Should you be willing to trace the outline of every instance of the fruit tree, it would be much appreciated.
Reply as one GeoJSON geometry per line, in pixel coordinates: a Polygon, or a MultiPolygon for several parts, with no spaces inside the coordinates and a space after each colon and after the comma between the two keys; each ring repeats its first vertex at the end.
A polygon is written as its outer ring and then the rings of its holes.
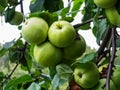
{"type": "Polygon", "coordinates": [[[20,37],[9,42],[6,42],[0,45],[0,90],[120,90],[120,32],[119,34],[120,28],[120,0],[30,0],[29,8],[29,12],[26,13],[25,7],[24,0],[0,0],[0,16],[3,22],[7,23],[13,27],[19,27],[16,29],[20,31],[20,37]],[[96,42],[99,48],[94,50],[88,47],[87,43],[83,35],[79,33],[82,29],[87,32],[87,30],[91,30],[96,39],[96,42]],[[79,13],[83,16],[78,18],[80,22],[76,24],[72,23],[77,19],[75,18],[78,14],[79,13]],[[19,7],[21,9],[16,9],[19,7]]]}

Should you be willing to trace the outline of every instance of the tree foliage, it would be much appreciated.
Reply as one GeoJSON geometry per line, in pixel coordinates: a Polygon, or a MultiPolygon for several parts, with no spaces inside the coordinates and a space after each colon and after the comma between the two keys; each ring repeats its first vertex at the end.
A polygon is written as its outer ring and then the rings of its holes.
{"type": "MultiPolygon", "coordinates": [[[[45,68],[36,66],[36,64],[34,61],[33,52],[32,54],[34,45],[32,45],[28,43],[23,40],[22,36],[21,36],[16,40],[12,40],[14,41],[4,43],[0,49],[0,56],[4,61],[0,60],[5,63],[2,65],[4,68],[0,67],[0,90],[4,89],[5,90],[84,90],[79,88],[82,88],[76,84],[73,79],[73,68],[76,63],[80,63],[93,62],[99,67],[105,64],[107,64],[107,66],[105,70],[105,72],[101,72],[101,77],[105,77],[106,79],[106,90],[109,90],[109,85],[110,80],[113,70],[114,66],[119,64],[118,60],[114,65],[115,58],[119,56],[120,55],[119,51],[120,43],[120,36],[118,32],[119,27],[114,25],[110,23],[105,14],[105,9],[100,7],[96,6],[93,0],[67,0],[67,6],[64,6],[65,0],[31,0],[31,2],[29,6],[30,12],[28,16],[24,15],[24,11],[23,7],[24,0],[2,0],[6,2],[1,1],[0,2],[0,15],[4,17],[6,23],[10,21],[13,17],[17,6],[21,6],[21,11],[20,11],[24,16],[23,24],[27,18],[34,17],[40,17],[44,19],[48,24],[49,26],[55,21],[61,20],[65,20],[71,23],[75,20],[75,16],[79,13],[83,14],[82,15],[82,18],[78,18],[82,21],[80,23],[73,25],[76,31],[81,30],[92,30],[92,34],[96,37],[96,42],[99,46],[99,50],[94,50],[87,48],[86,52],[73,63],[71,65],[63,64],[59,64],[55,67],[45,68]],[[14,73],[18,70],[17,74],[14,73]],[[22,73],[19,73],[19,69],[20,71],[22,73]]],[[[120,5],[120,1],[115,5],[119,13],[120,11],[120,10],[118,6],[120,5]]],[[[18,29],[21,30],[22,24],[22,22],[19,26],[18,24],[18,29]]]]}

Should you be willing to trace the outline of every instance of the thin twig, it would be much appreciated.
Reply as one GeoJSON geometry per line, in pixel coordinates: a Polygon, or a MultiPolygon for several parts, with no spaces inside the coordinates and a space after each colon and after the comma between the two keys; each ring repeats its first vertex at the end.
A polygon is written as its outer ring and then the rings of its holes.
{"type": "Polygon", "coordinates": [[[112,51],[109,63],[108,67],[108,71],[106,81],[106,90],[110,90],[110,80],[112,72],[112,68],[114,65],[114,60],[116,52],[116,41],[115,32],[116,28],[112,28],[112,32],[111,36],[112,42],[112,51]]]}
{"type": "MultiPolygon", "coordinates": [[[[94,18],[90,19],[81,23],[74,25],[72,26],[75,28],[77,28],[88,23],[92,22],[94,19],[92,19],[94,18]]],[[[106,17],[103,16],[99,16],[98,19],[102,19],[106,17]]]]}
{"type": "Polygon", "coordinates": [[[21,11],[24,15],[23,4],[23,0],[20,0],[20,5],[21,11]]]}

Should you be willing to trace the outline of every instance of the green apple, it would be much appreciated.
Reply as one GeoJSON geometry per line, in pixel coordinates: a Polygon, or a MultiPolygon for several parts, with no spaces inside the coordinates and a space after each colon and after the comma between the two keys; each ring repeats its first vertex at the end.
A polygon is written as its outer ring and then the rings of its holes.
{"type": "Polygon", "coordinates": [[[106,8],[105,11],[106,16],[110,23],[116,26],[119,26],[120,28],[120,16],[116,8],[117,7],[112,7],[110,8],[106,8]]]}
{"type": "MultiPolygon", "coordinates": [[[[70,45],[64,48],[63,49],[63,56],[66,60],[74,60],[81,56],[85,51],[86,49],[86,43],[84,39],[80,34],[79,37],[74,40],[70,45]]],[[[70,61],[68,61],[68,62],[69,62],[70,61]]]]}
{"type": "Polygon", "coordinates": [[[40,44],[46,40],[47,38],[48,33],[48,29],[49,27],[47,23],[44,19],[37,17],[32,17],[28,19],[27,19],[23,25],[22,28],[22,35],[25,40],[30,43],[35,44],[40,44]]]}
{"type": "MultiPolygon", "coordinates": [[[[106,86],[104,86],[106,82],[106,80],[107,79],[103,78],[99,80],[98,84],[94,86],[91,90],[106,90],[106,86]]],[[[112,80],[110,80],[110,90],[116,90],[116,88],[112,80]]]]}
{"type": "Polygon", "coordinates": [[[35,59],[35,61],[39,64],[37,65],[41,65],[45,67],[51,67],[57,65],[62,59],[62,54],[61,49],[58,48],[54,46],[54,45],[47,41],[48,42],[45,42],[39,45],[40,46],[36,45],[34,48],[33,54],[35,59]]]}
{"type": "Polygon", "coordinates": [[[22,23],[23,19],[23,14],[21,12],[15,11],[15,13],[13,17],[9,23],[12,25],[18,25],[22,23]]]}
{"type": "Polygon", "coordinates": [[[112,78],[112,80],[115,85],[117,89],[118,90],[120,90],[120,67],[118,66],[117,68],[117,65],[115,69],[114,67],[114,71],[111,78],[112,78]]]}
{"type": "Polygon", "coordinates": [[[48,37],[51,43],[52,43],[56,46],[62,48],[62,47],[66,47],[66,46],[70,45],[75,38],[76,34],[75,30],[72,25],[68,22],[66,21],[61,20],[59,21],[55,21],[50,27],[48,33],[48,37]]]}
{"type": "Polygon", "coordinates": [[[117,0],[94,0],[94,3],[98,6],[102,8],[108,8],[112,7],[116,4],[117,0]]]}
{"type": "Polygon", "coordinates": [[[75,66],[74,73],[74,79],[77,84],[84,88],[91,88],[96,85],[99,81],[100,75],[97,67],[95,63],[91,62],[86,62],[88,63],[79,63],[79,64],[75,66]]]}

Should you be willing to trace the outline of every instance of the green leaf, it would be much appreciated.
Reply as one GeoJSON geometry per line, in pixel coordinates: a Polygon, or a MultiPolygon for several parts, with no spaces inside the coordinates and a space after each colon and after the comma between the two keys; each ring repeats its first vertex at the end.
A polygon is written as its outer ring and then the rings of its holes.
{"type": "Polygon", "coordinates": [[[5,44],[3,44],[3,48],[8,49],[14,45],[15,41],[14,38],[13,40],[9,42],[5,42],[5,44]]]}
{"type": "Polygon", "coordinates": [[[66,20],[65,21],[71,22],[75,19],[74,18],[70,16],[65,16],[67,17],[62,17],[61,21],[62,20],[66,20]]]}
{"type": "Polygon", "coordinates": [[[24,57],[23,59],[22,57],[21,63],[21,67],[22,69],[27,71],[29,67],[30,70],[32,66],[32,58],[30,54],[28,54],[30,53],[26,51],[24,57]]]}
{"type": "Polygon", "coordinates": [[[44,8],[50,12],[54,12],[59,10],[63,8],[63,1],[61,0],[45,0],[44,7],[44,8]]]}
{"type": "MultiPolygon", "coordinates": [[[[79,11],[80,8],[84,1],[85,0],[73,0],[73,6],[71,11],[73,11],[71,12],[79,11]]],[[[77,13],[77,12],[76,13],[72,13],[72,17],[75,17],[77,13]]]]}
{"type": "Polygon", "coordinates": [[[60,64],[56,66],[57,73],[60,78],[66,80],[70,80],[73,72],[71,68],[65,64],[60,64]]]}
{"type": "Polygon", "coordinates": [[[0,83],[4,78],[5,77],[3,72],[0,72],[0,83]]]}
{"type": "Polygon", "coordinates": [[[116,46],[117,48],[120,47],[120,39],[118,39],[120,38],[116,39],[116,46]]]}
{"type": "Polygon", "coordinates": [[[80,58],[74,63],[73,64],[73,65],[77,63],[86,63],[91,61],[95,61],[95,59],[97,55],[97,53],[96,52],[92,52],[87,54],[83,57],[81,58],[80,58]]]}
{"type": "Polygon", "coordinates": [[[23,84],[24,82],[24,84],[30,82],[34,81],[33,80],[31,76],[27,75],[24,75],[18,78],[15,78],[9,81],[6,85],[4,89],[5,90],[10,90],[10,89],[15,87],[15,86],[19,84],[23,84]]]}
{"type": "Polygon", "coordinates": [[[0,51],[0,57],[1,57],[9,50],[7,50],[4,48],[3,47],[0,51]]]}
{"type": "Polygon", "coordinates": [[[44,2],[46,1],[44,0],[36,0],[32,1],[29,7],[32,14],[33,13],[38,11],[42,11],[44,2]]]}
{"type": "Polygon", "coordinates": [[[38,86],[40,85],[34,82],[28,87],[28,89],[26,90],[41,90],[40,86],[38,86]]]}
{"type": "Polygon", "coordinates": [[[59,76],[56,74],[53,79],[51,83],[52,83],[52,90],[56,90],[58,88],[60,80],[59,76]]]}
{"type": "Polygon", "coordinates": [[[62,9],[57,13],[62,16],[63,17],[64,17],[69,13],[70,7],[70,6],[67,7],[62,9]],[[59,13],[60,11],[60,14],[59,13]]]}
{"type": "Polygon", "coordinates": [[[30,17],[39,17],[44,19],[48,24],[50,26],[53,22],[58,20],[58,16],[57,13],[50,13],[46,11],[47,12],[38,12],[30,14],[30,17]]]}
{"type": "Polygon", "coordinates": [[[79,30],[88,30],[92,27],[90,27],[90,23],[86,23],[88,24],[81,25],[80,27],[74,29],[79,30]]]}
{"type": "Polygon", "coordinates": [[[96,13],[96,12],[95,8],[96,10],[93,0],[85,0],[84,3],[85,1],[85,5],[82,11],[83,16],[82,21],[86,21],[94,17],[96,13]]]}
{"type": "Polygon", "coordinates": [[[100,42],[102,39],[106,30],[107,30],[107,20],[106,19],[102,19],[98,20],[99,13],[98,13],[94,16],[93,25],[94,25],[92,31],[95,36],[96,36],[97,44],[100,45],[100,42]]]}

